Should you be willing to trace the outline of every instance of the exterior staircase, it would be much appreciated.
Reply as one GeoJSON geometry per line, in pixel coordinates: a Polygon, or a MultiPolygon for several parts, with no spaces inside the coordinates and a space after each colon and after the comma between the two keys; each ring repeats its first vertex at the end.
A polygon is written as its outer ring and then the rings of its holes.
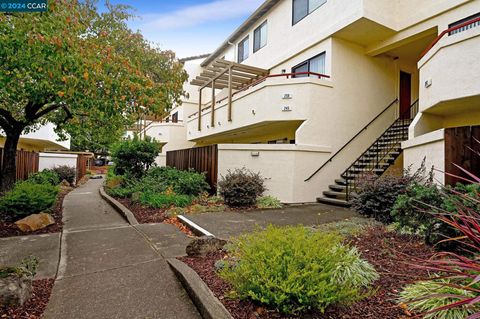
{"type": "Polygon", "coordinates": [[[360,178],[368,174],[373,174],[380,176],[389,168],[402,153],[401,142],[408,140],[408,129],[418,109],[418,101],[411,106],[408,114],[400,116],[381,136],[376,139],[374,143],[349,166],[333,184],[329,186],[329,190],[323,191],[323,197],[317,198],[319,203],[348,207],[351,206],[351,201],[356,195],[356,187],[360,178]]]}

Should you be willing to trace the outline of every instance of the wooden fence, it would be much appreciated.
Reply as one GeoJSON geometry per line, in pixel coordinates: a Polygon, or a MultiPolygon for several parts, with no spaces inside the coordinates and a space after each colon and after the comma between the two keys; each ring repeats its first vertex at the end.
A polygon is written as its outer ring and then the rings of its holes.
{"type": "Polygon", "coordinates": [[[77,163],[76,168],[77,166],[77,182],[83,178],[86,174],[87,170],[90,166],[90,162],[91,156],[80,154],[79,154],[77,158],[77,163]]]}
{"type": "Polygon", "coordinates": [[[449,175],[450,174],[464,178],[471,181],[473,179],[455,165],[458,165],[476,176],[480,176],[480,144],[476,141],[480,141],[480,126],[473,126],[469,127],[461,127],[445,129],[445,172],[450,173],[445,175],[445,184],[453,186],[457,183],[465,183],[465,180],[449,175]]]}
{"type": "MultiPolygon", "coordinates": [[[[16,180],[23,180],[27,179],[29,175],[33,173],[38,172],[39,166],[39,154],[35,152],[25,151],[21,150],[17,150],[16,159],[16,180]]],[[[4,166],[2,160],[3,158],[3,148],[0,148],[0,167],[4,166]]]]}
{"type": "Polygon", "coordinates": [[[168,167],[173,167],[182,170],[187,170],[192,169],[198,172],[206,173],[207,182],[208,182],[211,188],[212,192],[216,192],[216,187],[218,175],[218,149],[217,145],[212,145],[210,146],[193,148],[189,149],[173,151],[168,151],[167,156],[166,163],[168,167]]]}

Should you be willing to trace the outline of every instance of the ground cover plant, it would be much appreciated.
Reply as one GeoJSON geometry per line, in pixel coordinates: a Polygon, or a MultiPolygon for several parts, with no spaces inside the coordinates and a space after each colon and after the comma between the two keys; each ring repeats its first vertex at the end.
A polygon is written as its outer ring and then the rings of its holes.
{"type": "Polygon", "coordinates": [[[26,181],[24,182],[17,182],[12,190],[7,192],[0,199],[0,209],[3,219],[8,220],[17,220],[32,214],[39,213],[52,207],[56,200],[57,195],[59,191],[59,187],[48,184],[37,184],[26,181]]]}
{"type": "Polygon", "coordinates": [[[478,278],[480,278],[480,262],[478,257],[480,253],[480,206],[479,195],[480,178],[462,169],[469,177],[471,185],[462,187],[452,190],[446,188],[446,206],[450,211],[446,210],[441,207],[431,207],[431,212],[436,218],[456,231],[460,235],[442,240],[446,242],[454,242],[459,246],[455,252],[446,251],[437,253],[433,258],[427,260],[415,259],[416,267],[432,272],[430,279],[417,282],[405,288],[403,292],[401,301],[405,303],[410,309],[423,312],[426,318],[446,319],[455,318],[466,318],[471,319],[480,318],[480,286],[478,278]]]}
{"type": "MultiPolygon", "coordinates": [[[[351,247],[355,247],[362,259],[373,265],[380,278],[371,284],[371,288],[366,294],[362,294],[364,299],[341,306],[332,305],[326,308],[324,313],[318,311],[310,310],[296,314],[283,314],[260,302],[254,301],[250,298],[240,299],[238,294],[232,293],[236,288],[218,275],[231,258],[226,251],[219,251],[203,257],[185,257],[179,258],[196,271],[235,319],[248,319],[252,318],[271,319],[305,319],[330,319],[334,318],[351,319],[367,318],[402,319],[413,318],[414,314],[406,310],[404,306],[397,303],[398,293],[406,285],[413,281],[425,278],[429,274],[425,269],[413,268],[405,260],[407,252],[411,258],[426,259],[430,258],[434,253],[433,249],[424,244],[420,237],[407,234],[400,234],[388,231],[385,226],[371,220],[356,218],[350,220],[317,226],[318,231],[323,233],[327,232],[342,233],[345,243],[351,247]]],[[[276,289],[281,284],[279,280],[272,289],[276,289]]]]}
{"type": "Polygon", "coordinates": [[[235,293],[242,299],[250,299],[264,304],[283,313],[292,314],[298,313],[308,310],[317,310],[323,313],[328,306],[347,304],[357,300],[362,297],[362,289],[368,287],[378,278],[378,274],[370,264],[362,260],[356,248],[342,244],[342,237],[334,233],[312,231],[303,227],[285,227],[281,228],[270,226],[265,230],[256,232],[242,236],[234,240],[228,247],[228,265],[221,270],[220,276],[232,285],[235,293]]]}
{"type": "Polygon", "coordinates": [[[59,186],[61,179],[55,170],[46,169],[30,175],[27,180],[16,182],[13,188],[0,197],[0,237],[7,237],[11,236],[24,235],[14,223],[14,222],[30,215],[42,212],[49,213],[55,221],[55,224],[49,226],[31,233],[34,234],[40,234],[61,231],[63,223],[62,220],[62,204],[64,198],[71,188],[59,186]]]}

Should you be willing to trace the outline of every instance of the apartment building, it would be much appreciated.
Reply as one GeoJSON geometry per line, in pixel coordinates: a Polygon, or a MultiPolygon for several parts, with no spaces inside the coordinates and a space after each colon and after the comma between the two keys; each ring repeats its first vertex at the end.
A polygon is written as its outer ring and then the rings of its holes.
{"type": "Polygon", "coordinates": [[[464,148],[452,152],[452,145],[458,145],[458,139],[473,141],[478,133],[474,126],[480,123],[480,0],[391,0],[268,0],[211,54],[190,70],[191,80],[185,88],[191,94],[185,103],[172,111],[183,109],[181,128],[185,133],[165,134],[168,151],[191,147],[218,145],[215,174],[221,175],[230,169],[246,167],[265,176],[269,193],[288,203],[313,202],[318,198],[322,202],[346,205],[354,192],[359,177],[366,173],[383,174],[390,169],[418,165],[425,156],[428,165],[435,165],[438,182],[447,182],[443,171],[452,168],[448,159],[458,159],[466,163],[464,148]],[[183,141],[173,141],[182,135],[183,141]]]}
{"type": "MultiPolygon", "coordinates": [[[[20,150],[41,152],[50,151],[64,151],[70,149],[70,139],[62,140],[55,131],[55,125],[51,123],[47,123],[34,131],[26,134],[22,134],[19,141],[18,146],[19,151],[20,150]]],[[[0,147],[4,147],[3,146],[5,142],[5,137],[0,135],[0,147]]]]}

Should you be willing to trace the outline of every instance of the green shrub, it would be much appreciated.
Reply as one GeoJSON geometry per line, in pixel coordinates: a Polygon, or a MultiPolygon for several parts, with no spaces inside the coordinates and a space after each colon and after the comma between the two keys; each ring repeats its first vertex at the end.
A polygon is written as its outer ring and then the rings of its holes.
{"type": "Polygon", "coordinates": [[[27,181],[34,184],[46,184],[54,186],[60,184],[61,181],[59,176],[55,171],[47,169],[42,170],[44,171],[38,172],[33,174],[28,177],[27,181]]]}
{"type": "Polygon", "coordinates": [[[361,298],[363,289],[370,285],[378,276],[374,269],[366,262],[361,260],[357,250],[343,244],[343,238],[335,233],[309,230],[303,227],[286,227],[282,228],[270,226],[266,230],[244,235],[234,240],[226,247],[229,253],[228,266],[219,271],[220,276],[230,283],[240,298],[254,300],[285,313],[291,314],[311,309],[323,311],[330,305],[341,305],[348,304],[361,298]]]}
{"type": "Polygon", "coordinates": [[[181,195],[173,193],[153,193],[147,192],[145,193],[140,193],[138,202],[143,205],[154,208],[168,208],[173,206],[176,207],[186,207],[192,204],[192,198],[187,195],[181,195]]]}
{"type": "Polygon", "coordinates": [[[18,182],[13,189],[0,198],[0,213],[7,219],[20,219],[32,214],[41,212],[52,207],[55,202],[59,190],[58,187],[46,184],[35,184],[28,182],[18,182]]]}
{"type": "Polygon", "coordinates": [[[116,175],[127,175],[133,178],[140,178],[144,176],[148,170],[154,163],[156,158],[160,152],[160,145],[156,142],[149,139],[145,140],[142,140],[137,137],[133,139],[120,142],[116,144],[112,147],[112,159],[115,164],[114,171],[116,175]]]}
{"type": "Polygon", "coordinates": [[[206,180],[205,174],[199,173],[192,170],[188,171],[184,171],[168,167],[157,167],[149,170],[146,176],[142,181],[142,184],[149,188],[153,187],[158,188],[154,191],[163,191],[170,187],[178,194],[197,196],[204,192],[208,191],[210,187],[206,180]]]}
{"type": "Polygon", "coordinates": [[[221,176],[218,183],[219,193],[223,198],[227,205],[233,207],[247,207],[255,205],[258,198],[263,194],[266,189],[264,185],[264,180],[259,173],[254,173],[244,168],[226,172],[226,176],[221,176]]]}
{"type": "Polygon", "coordinates": [[[476,296],[473,292],[458,288],[449,286],[450,282],[447,280],[443,280],[435,281],[431,280],[429,281],[422,281],[406,286],[400,294],[399,301],[407,306],[410,311],[418,314],[427,313],[427,314],[421,318],[428,319],[463,319],[475,313],[478,308],[467,305],[459,308],[451,308],[428,314],[428,312],[453,303],[461,301],[463,296],[468,296],[472,298],[476,296]],[[433,297],[425,298],[427,296],[431,296],[433,297]]]}
{"type": "Polygon", "coordinates": [[[257,201],[257,207],[261,209],[271,209],[282,208],[283,206],[279,199],[276,198],[272,196],[266,196],[259,198],[257,201]]]}
{"type": "Polygon", "coordinates": [[[391,215],[391,211],[396,201],[398,196],[405,193],[406,189],[410,182],[410,179],[400,176],[395,176],[387,175],[379,178],[371,176],[367,176],[359,182],[359,194],[353,201],[353,206],[360,214],[383,223],[390,223],[394,220],[391,215]]]}
{"type": "Polygon", "coordinates": [[[62,166],[57,166],[53,168],[53,172],[54,170],[58,175],[60,179],[60,181],[66,180],[70,185],[74,185],[76,178],[76,171],[75,167],[73,167],[65,165],[60,165],[62,166]]]}
{"type": "Polygon", "coordinates": [[[446,232],[449,226],[437,219],[433,218],[431,213],[433,209],[430,207],[442,207],[444,202],[444,198],[439,188],[435,184],[423,185],[414,183],[406,188],[406,193],[399,196],[395,203],[391,214],[396,226],[396,229],[403,232],[408,232],[424,236],[427,244],[434,244],[446,237],[439,238],[440,232],[446,232]]]}

